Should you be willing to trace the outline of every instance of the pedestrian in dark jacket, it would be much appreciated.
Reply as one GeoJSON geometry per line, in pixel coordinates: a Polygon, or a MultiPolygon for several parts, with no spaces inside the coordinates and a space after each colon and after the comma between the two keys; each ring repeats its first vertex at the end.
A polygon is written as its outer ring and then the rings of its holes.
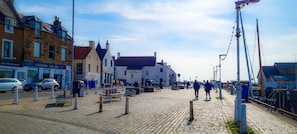
{"type": "Polygon", "coordinates": [[[195,80],[193,86],[195,93],[195,97],[198,98],[199,94],[200,85],[199,84],[197,81],[198,80],[195,80]]]}
{"type": "Polygon", "coordinates": [[[208,80],[207,81],[204,86],[205,87],[206,97],[206,101],[207,99],[207,94],[209,97],[209,99],[211,99],[210,95],[211,85],[208,80]]]}

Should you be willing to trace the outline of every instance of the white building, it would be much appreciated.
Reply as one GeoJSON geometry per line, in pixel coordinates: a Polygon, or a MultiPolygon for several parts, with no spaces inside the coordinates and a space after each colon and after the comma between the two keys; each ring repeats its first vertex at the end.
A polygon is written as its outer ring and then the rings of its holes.
{"type": "Polygon", "coordinates": [[[114,79],[114,69],[115,71],[114,64],[114,59],[111,54],[110,49],[110,45],[107,40],[106,44],[106,48],[105,49],[101,48],[100,44],[99,42],[96,48],[97,53],[100,58],[101,62],[101,83],[105,85],[111,85],[114,79]]]}
{"type": "Polygon", "coordinates": [[[157,63],[156,60],[156,53],[155,51],[154,56],[128,56],[122,57],[119,52],[117,58],[115,61],[115,79],[119,80],[123,80],[126,84],[131,85],[136,82],[139,82],[141,86],[146,86],[154,84],[157,85],[163,84],[163,86],[167,86],[174,83],[176,80],[176,76],[175,72],[171,69],[172,68],[162,61],[161,63],[157,63]]]}

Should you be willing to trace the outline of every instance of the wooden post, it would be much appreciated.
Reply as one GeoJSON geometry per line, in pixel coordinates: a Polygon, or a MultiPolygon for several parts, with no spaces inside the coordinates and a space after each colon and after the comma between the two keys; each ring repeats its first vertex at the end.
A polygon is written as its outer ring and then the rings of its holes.
{"type": "Polygon", "coordinates": [[[194,114],[193,105],[193,101],[190,101],[190,116],[189,120],[192,121],[194,120],[194,114]]]}
{"type": "Polygon", "coordinates": [[[102,94],[100,94],[99,109],[99,112],[102,112],[102,94]]]}

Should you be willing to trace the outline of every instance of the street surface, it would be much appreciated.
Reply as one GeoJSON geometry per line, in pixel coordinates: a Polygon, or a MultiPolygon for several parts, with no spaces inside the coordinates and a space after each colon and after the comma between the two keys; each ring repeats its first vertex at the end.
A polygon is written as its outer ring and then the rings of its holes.
{"type": "MultiPolygon", "coordinates": [[[[129,113],[125,115],[125,109],[126,99],[123,95],[122,100],[118,99],[112,102],[107,102],[103,103],[103,112],[99,112],[99,96],[94,90],[90,90],[89,94],[78,98],[78,109],[74,111],[74,105],[66,107],[55,107],[55,99],[50,99],[50,95],[43,97],[39,97],[38,101],[33,101],[33,97],[20,99],[17,105],[12,104],[14,99],[4,100],[0,100],[0,133],[28,133],[32,134],[39,133],[72,133],[76,134],[87,133],[113,133],[117,134],[138,133],[150,133],[191,134],[197,133],[218,134],[226,134],[230,133],[226,127],[226,121],[233,121],[234,111],[234,104],[235,96],[223,90],[223,98],[221,102],[218,98],[218,93],[211,91],[212,100],[205,100],[205,93],[202,87],[199,92],[199,99],[193,101],[194,113],[194,121],[189,121],[190,112],[189,108],[190,101],[194,99],[194,89],[173,90],[169,89],[147,93],[142,93],[133,97],[129,97],[129,113]]],[[[258,134],[269,134],[273,133],[282,134],[297,134],[297,128],[283,120],[270,113],[270,111],[264,110],[250,103],[246,103],[247,107],[247,121],[249,126],[258,134]]],[[[56,96],[63,93],[60,91],[55,93],[56,96]]]]}

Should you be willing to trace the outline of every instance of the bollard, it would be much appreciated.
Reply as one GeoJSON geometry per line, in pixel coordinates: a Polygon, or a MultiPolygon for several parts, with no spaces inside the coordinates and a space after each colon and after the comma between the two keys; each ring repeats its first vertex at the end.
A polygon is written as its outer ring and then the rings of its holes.
{"type": "Polygon", "coordinates": [[[38,87],[36,85],[34,92],[34,101],[38,101],[38,87]]]}
{"type": "Polygon", "coordinates": [[[52,86],[50,95],[50,99],[53,99],[54,97],[54,86],[52,86]]]}
{"type": "Polygon", "coordinates": [[[190,116],[189,120],[192,121],[194,120],[194,112],[193,105],[193,101],[190,101],[190,116]]]}
{"type": "Polygon", "coordinates": [[[99,107],[99,112],[102,112],[102,94],[100,94],[99,107]]]}
{"type": "Polygon", "coordinates": [[[87,82],[87,88],[86,95],[89,95],[89,84],[87,82]]]}
{"type": "Polygon", "coordinates": [[[126,103],[125,110],[125,114],[128,114],[129,112],[129,97],[126,97],[126,103]]]}
{"type": "Polygon", "coordinates": [[[98,84],[96,87],[95,94],[98,94],[98,87],[99,89],[98,84]]]}
{"type": "Polygon", "coordinates": [[[240,131],[241,134],[246,133],[247,133],[246,118],[246,104],[241,104],[241,107],[242,111],[240,112],[242,112],[241,116],[240,131]]]}
{"type": "Polygon", "coordinates": [[[15,88],[14,91],[14,103],[12,104],[18,104],[18,88],[15,88]]]}
{"type": "Polygon", "coordinates": [[[74,109],[78,109],[78,93],[75,94],[74,109]]]}

